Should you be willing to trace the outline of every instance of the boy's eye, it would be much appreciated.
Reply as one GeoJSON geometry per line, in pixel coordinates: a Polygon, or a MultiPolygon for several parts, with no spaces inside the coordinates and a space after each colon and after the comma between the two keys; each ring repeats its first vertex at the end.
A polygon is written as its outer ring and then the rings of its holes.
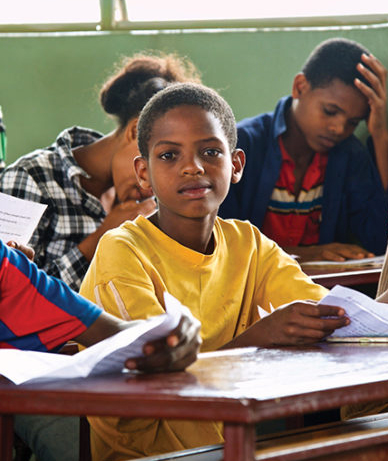
{"type": "Polygon", "coordinates": [[[172,152],[165,152],[160,155],[159,156],[160,159],[165,160],[172,160],[175,156],[176,155],[172,152]]]}
{"type": "Polygon", "coordinates": [[[222,153],[219,150],[215,149],[206,149],[204,152],[204,153],[206,156],[215,157],[220,155],[222,153]]]}
{"type": "Polygon", "coordinates": [[[335,116],[337,112],[337,111],[331,109],[323,108],[324,113],[328,116],[335,116]]]}

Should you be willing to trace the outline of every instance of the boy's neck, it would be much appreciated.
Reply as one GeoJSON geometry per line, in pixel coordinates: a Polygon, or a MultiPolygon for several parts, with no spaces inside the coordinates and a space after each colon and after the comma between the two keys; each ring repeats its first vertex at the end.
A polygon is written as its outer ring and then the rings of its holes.
{"type": "Polygon", "coordinates": [[[287,152],[294,161],[296,166],[300,165],[302,168],[309,165],[312,161],[315,154],[315,152],[307,143],[304,135],[297,124],[293,115],[292,105],[286,113],[286,124],[287,128],[286,132],[282,136],[282,140],[285,148],[287,152]]]}
{"type": "Polygon", "coordinates": [[[159,211],[148,218],[152,223],[168,236],[182,245],[193,250],[203,254],[211,254],[214,250],[214,242],[213,231],[216,214],[214,216],[208,215],[203,218],[186,218],[181,216],[177,220],[171,213],[167,216],[159,211]]]}
{"type": "Polygon", "coordinates": [[[298,197],[302,187],[304,177],[315,155],[314,150],[310,148],[306,141],[304,136],[294,118],[292,112],[292,108],[290,108],[286,116],[287,130],[281,137],[285,149],[288,154],[293,160],[295,165],[294,172],[294,193],[296,198],[298,197]]]}

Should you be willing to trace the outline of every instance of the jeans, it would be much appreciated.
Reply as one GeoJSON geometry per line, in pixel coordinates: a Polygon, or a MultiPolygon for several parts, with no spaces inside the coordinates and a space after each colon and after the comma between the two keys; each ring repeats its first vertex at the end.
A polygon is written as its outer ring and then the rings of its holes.
{"type": "Polygon", "coordinates": [[[50,416],[30,415],[14,415],[14,429],[17,435],[28,445],[35,455],[38,461],[79,461],[79,417],[50,416]]]}

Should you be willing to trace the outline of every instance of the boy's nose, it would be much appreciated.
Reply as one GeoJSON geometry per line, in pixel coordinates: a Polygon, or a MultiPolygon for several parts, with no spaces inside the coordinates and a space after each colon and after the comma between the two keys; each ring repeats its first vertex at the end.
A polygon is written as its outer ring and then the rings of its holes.
{"type": "Polygon", "coordinates": [[[333,121],[329,127],[329,132],[338,137],[339,137],[343,135],[345,131],[345,124],[344,122],[340,120],[335,120],[337,121],[333,121]]]}
{"type": "Polygon", "coordinates": [[[200,160],[200,159],[193,157],[194,158],[187,159],[187,160],[184,164],[182,170],[183,174],[190,175],[195,175],[202,174],[204,173],[204,169],[200,160]]]}

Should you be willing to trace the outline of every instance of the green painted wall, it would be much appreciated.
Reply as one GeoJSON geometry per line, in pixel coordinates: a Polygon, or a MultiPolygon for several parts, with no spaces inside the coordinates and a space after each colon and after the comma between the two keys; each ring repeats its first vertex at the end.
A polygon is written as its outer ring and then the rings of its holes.
{"type": "MultiPolygon", "coordinates": [[[[108,132],[114,127],[113,122],[106,117],[98,103],[98,91],[101,84],[112,71],[112,66],[121,56],[144,50],[155,49],[178,52],[191,58],[201,71],[204,83],[219,90],[231,105],[238,119],[268,110],[272,110],[278,98],[289,93],[293,77],[299,70],[305,59],[315,45],[328,37],[341,36],[356,40],[364,44],[388,67],[388,24],[380,26],[353,27],[324,29],[254,30],[213,32],[141,33],[118,32],[50,34],[0,34],[0,99],[7,128],[8,146],[8,163],[35,148],[49,145],[63,128],[76,124],[108,132]]],[[[363,136],[365,128],[361,127],[359,134],[363,136]]]]}

